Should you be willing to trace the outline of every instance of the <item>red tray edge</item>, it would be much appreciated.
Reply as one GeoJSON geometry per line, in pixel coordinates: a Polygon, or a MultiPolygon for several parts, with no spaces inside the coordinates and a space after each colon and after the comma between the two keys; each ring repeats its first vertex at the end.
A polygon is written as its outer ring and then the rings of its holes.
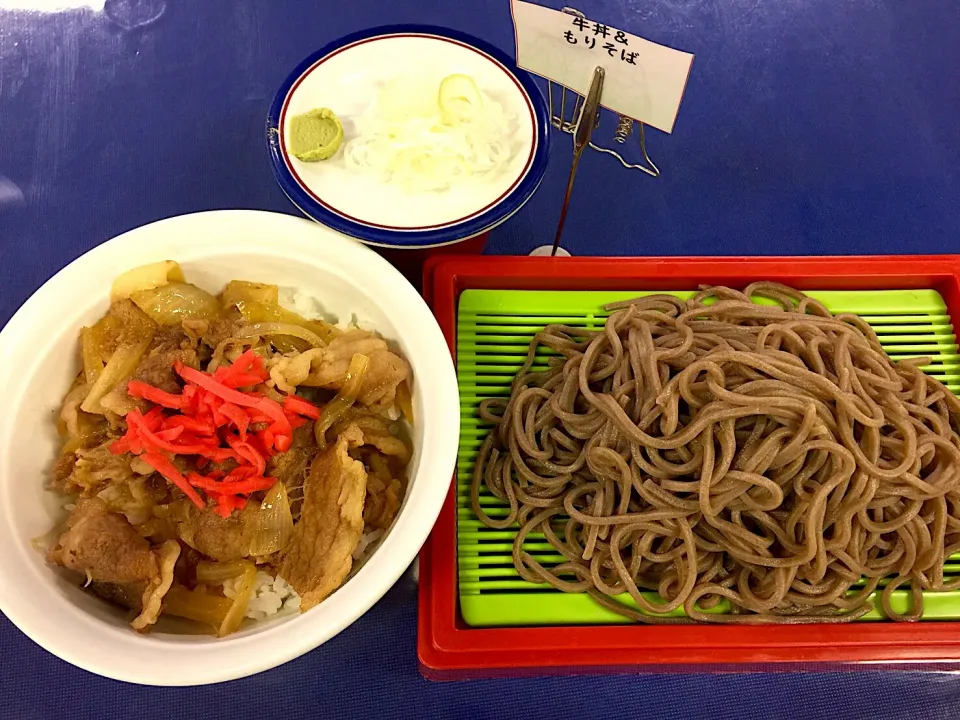
{"type": "MultiPolygon", "coordinates": [[[[626,625],[601,627],[467,628],[457,619],[455,485],[453,482],[438,520],[421,553],[418,620],[418,656],[421,673],[431,681],[526,675],[643,672],[718,672],[793,671],[874,667],[889,669],[951,669],[960,666],[960,623],[868,624],[758,627],[714,626],[665,627],[626,625]]],[[[458,294],[466,289],[672,289],[704,283],[742,284],[757,279],[778,280],[801,288],[838,289],[935,288],[942,293],[951,317],[960,317],[960,255],[917,256],[769,257],[544,258],[447,255],[429,259],[424,267],[424,293],[454,354],[458,294]]]]}

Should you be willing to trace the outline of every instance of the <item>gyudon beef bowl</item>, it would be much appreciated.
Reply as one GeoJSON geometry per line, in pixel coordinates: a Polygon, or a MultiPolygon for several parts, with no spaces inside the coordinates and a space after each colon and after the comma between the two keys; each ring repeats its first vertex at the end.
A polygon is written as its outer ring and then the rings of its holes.
{"type": "Polygon", "coordinates": [[[37,643],[69,662],[106,676],[149,684],[196,684],[230,679],[275,666],[321,644],[368,610],[410,565],[434,521],[450,481],[458,435],[458,395],[450,356],[431,314],[414,290],[392,267],[368,249],[308,221],[270,213],[231,211],[182,216],[143,227],[111,240],[75,261],[43,286],[2,330],[0,383],[7,405],[0,422],[0,608],[37,643]]]}

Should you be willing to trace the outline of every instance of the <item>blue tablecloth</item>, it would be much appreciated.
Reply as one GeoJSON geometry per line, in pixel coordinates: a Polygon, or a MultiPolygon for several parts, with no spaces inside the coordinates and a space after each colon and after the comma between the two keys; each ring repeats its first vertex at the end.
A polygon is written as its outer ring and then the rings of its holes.
{"type": "MultiPolygon", "coordinates": [[[[960,5],[953,0],[770,0],[588,0],[579,5],[590,16],[697,55],[674,134],[649,133],[649,150],[664,172],[659,181],[623,170],[613,159],[588,153],[582,164],[563,244],[578,255],[960,252],[960,5]]],[[[341,34],[388,22],[431,22],[478,34],[509,51],[513,47],[507,0],[355,0],[340,4],[324,0],[0,0],[0,324],[6,321],[24,299],[65,263],[117,233],[162,217],[203,209],[249,207],[294,212],[271,177],[263,138],[266,109],[275,89],[300,58],[341,34]],[[72,10],[27,11],[67,5],[83,6],[72,10]]],[[[0,617],[0,716],[13,718],[326,717],[439,717],[588,716],[686,718],[952,718],[960,715],[960,685],[951,675],[896,673],[588,678],[430,684],[418,677],[415,650],[415,587],[408,577],[350,629],[306,657],[260,676],[215,687],[185,690],[139,688],[99,679],[53,659],[0,617]]],[[[523,253],[552,239],[571,152],[566,137],[557,137],[546,179],[534,200],[492,236],[489,251],[523,253]]]]}

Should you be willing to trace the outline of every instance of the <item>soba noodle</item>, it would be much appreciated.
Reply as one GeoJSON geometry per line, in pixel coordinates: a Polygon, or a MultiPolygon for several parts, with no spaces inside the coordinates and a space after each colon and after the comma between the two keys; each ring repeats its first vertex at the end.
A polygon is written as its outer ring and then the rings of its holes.
{"type": "Polygon", "coordinates": [[[490,528],[520,527],[512,551],[520,577],[568,592],[587,592],[610,609],[641,622],[788,623],[850,621],[874,609],[868,599],[880,587],[883,611],[894,620],[916,620],[923,612],[921,591],[960,588],[960,579],[944,579],[944,560],[960,548],[960,401],[938,381],[919,370],[926,360],[891,362],[871,327],[855,314],[832,315],[821,303],[785,286],[762,281],[740,292],[726,287],[709,287],[687,302],[668,295],[655,295],[610,305],[611,315],[600,332],[552,324],[536,335],[508,398],[483,401],[480,415],[496,425],[482,445],[474,472],[471,495],[474,512],[490,528]],[[531,533],[541,533],[565,561],[550,568],[522,547],[531,533]],[[509,508],[505,517],[488,515],[480,501],[483,486],[509,508]],[[893,591],[909,586],[912,606],[903,614],[890,607],[893,591]],[[640,612],[613,599],[628,592],[640,612]],[[778,306],[753,304],[752,296],[775,300],[778,306]],[[530,372],[535,361],[550,363],[546,372],[530,372]],[[711,612],[723,598],[729,602],[729,612],[711,612]],[[687,618],[663,616],[681,608],[687,618]]]}

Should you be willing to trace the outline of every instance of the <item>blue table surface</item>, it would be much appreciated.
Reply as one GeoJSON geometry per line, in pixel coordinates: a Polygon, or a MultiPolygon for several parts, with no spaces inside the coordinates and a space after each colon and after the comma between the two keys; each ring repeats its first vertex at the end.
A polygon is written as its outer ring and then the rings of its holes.
{"type": "MultiPolygon", "coordinates": [[[[577,255],[925,253],[960,252],[960,4],[953,0],[586,0],[578,6],[590,16],[697,55],[673,136],[650,131],[648,148],[664,172],[660,180],[625,171],[611,158],[588,153],[582,164],[563,244],[577,255]]],[[[512,52],[512,31],[507,0],[352,0],[346,4],[320,0],[0,0],[0,325],[56,270],[95,245],[127,229],[167,216],[206,209],[247,207],[295,212],[271,177],[263,139],[265,114],[274,90],[293,66],[312,50],[343,34],[382,23],[427,22],[474,33],[512,52]]],[[[949,674],[892,673],[647,676],[496,681],[432,684],[418,676],[415,649],[415,584],[408,576],[351,628],[308,656],[259,676],[214,687],[182,690],[140,688],[93,677],[47,655],[0,616],[0,716],[13,718],[388,717],[588,716],[682,718],[954,718],[960,714],[960,684],[949,674]]],[[[546,180],[533,201],[492,235],[488,252],[523,253],[552,239],[570,159],[568,138],[556,136],[546,180]]]]}

